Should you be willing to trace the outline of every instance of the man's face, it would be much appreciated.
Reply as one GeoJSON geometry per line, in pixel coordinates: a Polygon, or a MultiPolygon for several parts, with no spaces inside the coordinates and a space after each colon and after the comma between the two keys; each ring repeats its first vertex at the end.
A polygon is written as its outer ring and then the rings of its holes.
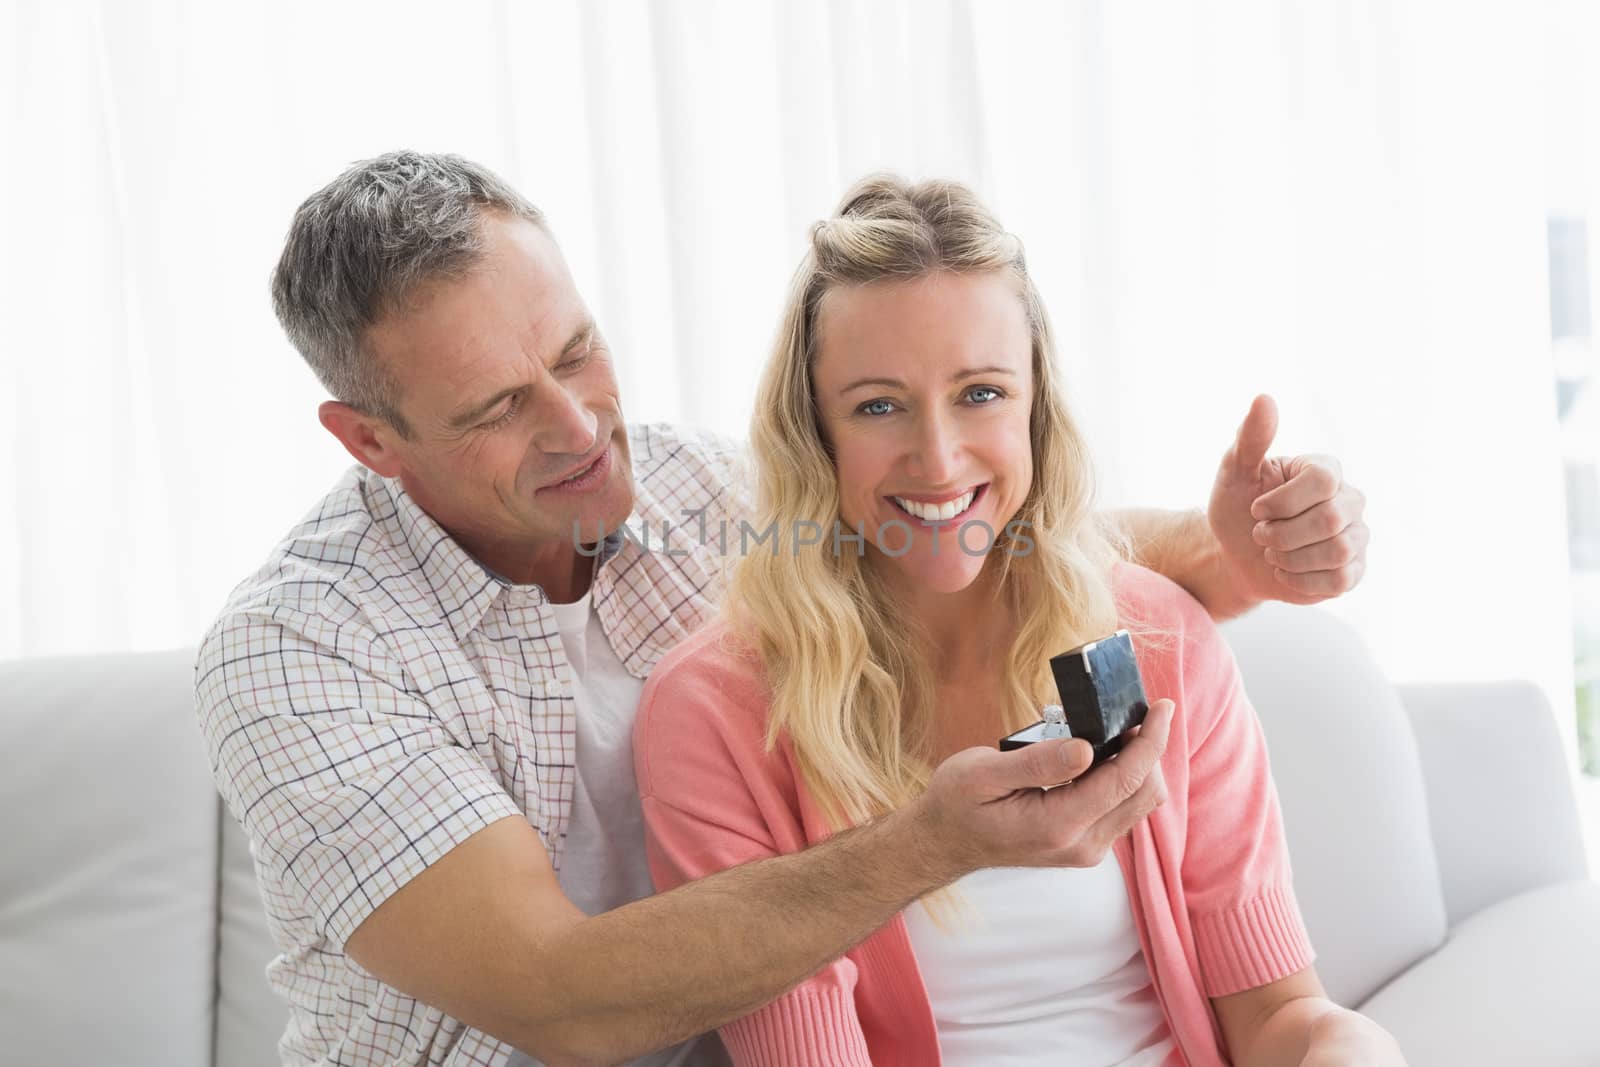
{"type": "Polygon", "coordinates": [[[484,564],[519,583],[572,560],[575,543],[591,543],[626,520],[634,499],[629,448],[612,359],[554,241],[542,228],[523,220],[491,214],[482,223],[485,250],[480,260],[463,276],[427,285],[408,306],[369,328],[366,343],[399,386],[399,410],[411,429],[409,439],[388,434],[402,484],[418,503],[484,564]]]}

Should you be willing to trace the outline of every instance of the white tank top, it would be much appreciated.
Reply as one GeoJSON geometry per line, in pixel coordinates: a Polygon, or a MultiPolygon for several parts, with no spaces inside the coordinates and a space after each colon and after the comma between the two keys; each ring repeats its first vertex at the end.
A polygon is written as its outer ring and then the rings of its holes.
{"type": "Polygon", "coordinates": [[[957,900],[913,904],[903,915],[929,996],[945,1067],[1039,1067],[1070,1064],[1085,1067],[1158,1067],[1181,1062],[1155,994],[1138,938],[1123,876],[1115,856],[1109,853],[1097,867],[1086,869],[1007,868],[979,871],[955,882],[957,900]]]}

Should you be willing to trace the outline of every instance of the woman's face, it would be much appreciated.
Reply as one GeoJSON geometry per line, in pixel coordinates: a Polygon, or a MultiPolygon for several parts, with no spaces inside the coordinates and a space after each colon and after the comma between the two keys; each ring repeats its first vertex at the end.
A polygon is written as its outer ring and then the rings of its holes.
{"type": "MultiPolygon", "coordinates": [[[[980,575],[988,548],[1020,508],[1032,481],[1032,460],[1029,427],[1032,401],[1031,338],[1022,302],[1012,278],[1002,272],[955,274],[942,272],[907,281],[895,280],[830,290],[820,304],[813,382],[822,427],[835,456],[843,525],[865,529],[866,551],[873,566],[912,588],[949,594],[966,588],[980,575]]],[[[855,551],[851,542],[841,542],[840,551],[855,551]]]]}

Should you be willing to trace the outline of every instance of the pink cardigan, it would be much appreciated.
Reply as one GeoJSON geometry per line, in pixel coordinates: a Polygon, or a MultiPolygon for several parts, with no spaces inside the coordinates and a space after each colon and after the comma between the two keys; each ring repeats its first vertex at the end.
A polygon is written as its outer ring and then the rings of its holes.
{"type": "MultiPolygon", "coordinates": [[[[1114,578],[1119,607],[1130,625],[1164,632],[1161,641],[1137,642],[1141,674],[1150,697],[1174,699],[1177,710],[1162,767],[1170,796],[1165,804],[1114,846],[1156,993],[1183,1060],[1194,1067],[1228,1063],[1223,1041],[1208,999],[1268,984],[1309,967],[1314,957],[1295,901],[1278,805],[1260,725],[1246,697],[1231,653],[1206,612],[1178,586],[1143,568],[1120,564],[1114,578]]],[[[770,700],[759,663],[715,622],[670,652],[647,681],[635,727],[634,752],[654,881],[663,890],[737,864],[803,849],[829,836],[829,828],[801,780],[787,739],[769,755],[762,744],[770,700]]],[[[755,1065],[822,1064],[926,1067],[940,1063],[934,1018],[902,918],[897,917],[839,959],[770,1005],[720,1030],[737,1063],[755,1065]]]]}

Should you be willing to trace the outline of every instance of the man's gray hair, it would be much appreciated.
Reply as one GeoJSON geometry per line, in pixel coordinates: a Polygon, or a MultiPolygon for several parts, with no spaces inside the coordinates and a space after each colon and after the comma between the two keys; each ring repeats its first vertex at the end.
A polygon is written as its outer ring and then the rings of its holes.
{"type": "Polygon", "coordinates": [[[365,331],[431,280],[460,276],[478,260],[483,244],[480,224],[485,212],[498,212],[543,225],[543,214],[488,169],[455,155],[396,151],[357,163],[299,205],[271,282],[274,310],[287,335],[334,398],[368,414],[384,418],[404,437],[411,433],[398,408],[398,391],[392,376],[374,360],[364,341],[365,331]]]}

